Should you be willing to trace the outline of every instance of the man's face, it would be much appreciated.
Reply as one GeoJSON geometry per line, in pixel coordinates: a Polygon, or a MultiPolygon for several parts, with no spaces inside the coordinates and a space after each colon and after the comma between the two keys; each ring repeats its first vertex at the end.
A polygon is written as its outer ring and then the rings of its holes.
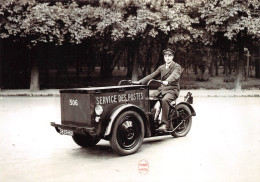
{"type": "Polygon", "coordinates": [[[165,53],[164,55],[164,59],[166,63],[167,64],[171,63],[173,60],[173,56],[174,58],[173,54],[169,53],[165,53]]]}

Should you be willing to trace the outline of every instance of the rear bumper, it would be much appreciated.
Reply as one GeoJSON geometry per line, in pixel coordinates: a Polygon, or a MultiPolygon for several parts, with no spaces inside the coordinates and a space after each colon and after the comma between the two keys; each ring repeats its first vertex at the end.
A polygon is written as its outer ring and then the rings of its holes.
{"type": "Polygon", "coordinates": [[[90,128],[91,127],[79,127],[75,126],[65,125],[56,124],[55,122],[51,122],[50,125],[54,127],[55,127],[56,131],[61,134],[63,135],[65,134],[61,131],[63,130],[67,130],[78,133],[85,134],[95,135],[94,127],[90,128]]]}

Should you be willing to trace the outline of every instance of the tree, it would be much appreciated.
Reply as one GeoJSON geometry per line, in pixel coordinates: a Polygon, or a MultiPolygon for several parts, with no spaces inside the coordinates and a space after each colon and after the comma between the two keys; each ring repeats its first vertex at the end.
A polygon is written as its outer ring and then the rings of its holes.
{"type": "Polygon", "coordinates": [[[224,1],[216,0],[209,0],[207,1],[203,1],[199,9],[200,17],[205,23],[205,29],[204,40],[205,44],[214,44],[221,40],[229,41],[235,46],[237,51],[239,52],[239,56],[237,72],[236,87],[237,89],[241,89],[241,84],[243,69],[243,61],[244,47],[251,44],[258,41],[260,37],[260,16],[259,9],[260,3],[256,0],[241,1],[235,0],[222,0],[224,1]]]}
{"type": "MultiPolygon", "coordinates": [[[[84,52],[82,59],[86,59],[86,61],[81,61],[88,64],[90,57],[94,57],[92,52],[96,53],[96,59],[101,60],[100,65],[102,69],[101,76],[106,78],[110,77],[115,66],[120,61],[121,53],[124,52],[127,57],[128,63],[128,76],[134,80],[138,79],[138,70],[140,66],[144,75],[148,71],[143,67],[149,63],[157,67],[158,65],[163,63],[163,57],[161,51],[169,46],[175,50],[179,47],[183,48],[185,54],[194,54],[198,48],[210,47],[213,51],[220,52],[231,49],[238,51],[240,56],[237,83],[241,81],[244,47],[252,48],[252,43],[259,41],[260,22],[259,7],[259,2],[256,0],[241,1],[229,0],[205,0],[182,3],[175,3],[174,1],[156,0],[132,0],[74,1],[43,3],[33,0],[23,0],[19,1],[9,0],[0,0],[1,4],[0,9],[0,39],[8,39],[21,42],[29,47],[31,51],[31,87],[34,90],[39,88],[39,63],[45,61],[36,56],[45,45],[60,45],[73,46],[75,54],[79,51],[84,52]],[[143,46],[146,44],[152,44],[148,46],[143,46]]],[[[197,65],[203,70],[208,63],[207,59],[194,61],[191,59],[187,60],[177,56],[181,64],[186,68],[193,63],[197,65]]],[[[79,69],[81,62],[77,61],[79,69]]]]}
{"type": "MultiPolygon", "coordinates": [[[[39,50],[43,44],[47,45],[48,44],[61,45],[65,42],[69,42],[72,44],[78,44],[90,38],[94,35],[92,29],[92,24],[85,22],[89,19],[95,22],[95,18],[92,17],[95,9],[87,5],[82,8],[79,8],[78,4],[74,2],[70,3],[57,3],[53,4],[47,3],[38,3],[33,0],[11,1],[13,0],[1,0],[0,15],[0,25],[1,29],[0,34],[0,38],[4,39],[8,38],[22,42],[30,48],[31,55],[34,55],[40,52],[39,50]]],[[[45,60],[38,60],[39,56],[34,56],[30,58],[31,64],[31,83],[30,88],[32,91],[40,89],[39,78],[39,62],[43,61],[45,60]]]]}
{"type": "MultiPolygon", "coordinates": [[[[131,57],[133,68],[132,71],[132,79],[137,79],[137,71],[138,67],[136,63],[138,58],[140,44],[146,40],[152,38],[157,41],[161,50],[158,51],[161,53],[162,49],[164,49],[170,44],[177,44],[188,45],[188,42],[192,42],[194,38],[198,37],[197,33],[198,35],[202,32],[192,27],[192,23],[195,23],[197,20],[188,15],[185,5],[180,3],[168,2],[162,0],[152,1],[133,0],[131,1],[106,1],[111,3],[115,8],[119,8],[119,11],[123,13],[123,18],[119,24],[115,24],[112,26],[111,35],[115,40],[122,39],[126,40],[129,44],[131,48],[131,54],[128,55],[131,57]]],[[[158,63],[160,65],[163,61],[162,54],[160,54],[158,63]]]]}

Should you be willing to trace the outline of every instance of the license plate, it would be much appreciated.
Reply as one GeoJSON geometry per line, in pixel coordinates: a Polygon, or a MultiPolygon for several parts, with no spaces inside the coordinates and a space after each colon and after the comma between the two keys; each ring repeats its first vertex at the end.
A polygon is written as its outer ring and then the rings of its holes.
{"type": "Polygon", "coordinates": [[[73,131],[60,128],[59,129],[59,133],[62,135],[67,135],[72,136],[73,135],[73,131]]]}

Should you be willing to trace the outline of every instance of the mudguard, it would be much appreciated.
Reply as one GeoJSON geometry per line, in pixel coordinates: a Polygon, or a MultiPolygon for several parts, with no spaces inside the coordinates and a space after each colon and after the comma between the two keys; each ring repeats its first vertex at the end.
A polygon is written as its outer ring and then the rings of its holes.
{"type": "Polygon", "coordinates": [[[177,105],[183,104],[187,106],[188,106],[191,111],[192,116],[196,116],[196,113],[194,109],[191,104],[190,104],[187,102],[182,102],[178,103],[175,107],[177,107],[177,105]]]}
{"type": "Polygon", "coordinates": [[[108,118],[109,120],[109,122],[106,128],[104,136],[105,137],[109,136],[112,130],[113,125],[117,116],[121,114],[123,112],[129,110],[136,111],[142,118],[144,122],[146,136],[147,133],[149,137],[150,133],[148,129],[149,128],[151,127],[148,124],[148,122],[145,114],[140,108],[135,105],[131,104],[125,104],[117,107],[112,111],[108,118]]]}

